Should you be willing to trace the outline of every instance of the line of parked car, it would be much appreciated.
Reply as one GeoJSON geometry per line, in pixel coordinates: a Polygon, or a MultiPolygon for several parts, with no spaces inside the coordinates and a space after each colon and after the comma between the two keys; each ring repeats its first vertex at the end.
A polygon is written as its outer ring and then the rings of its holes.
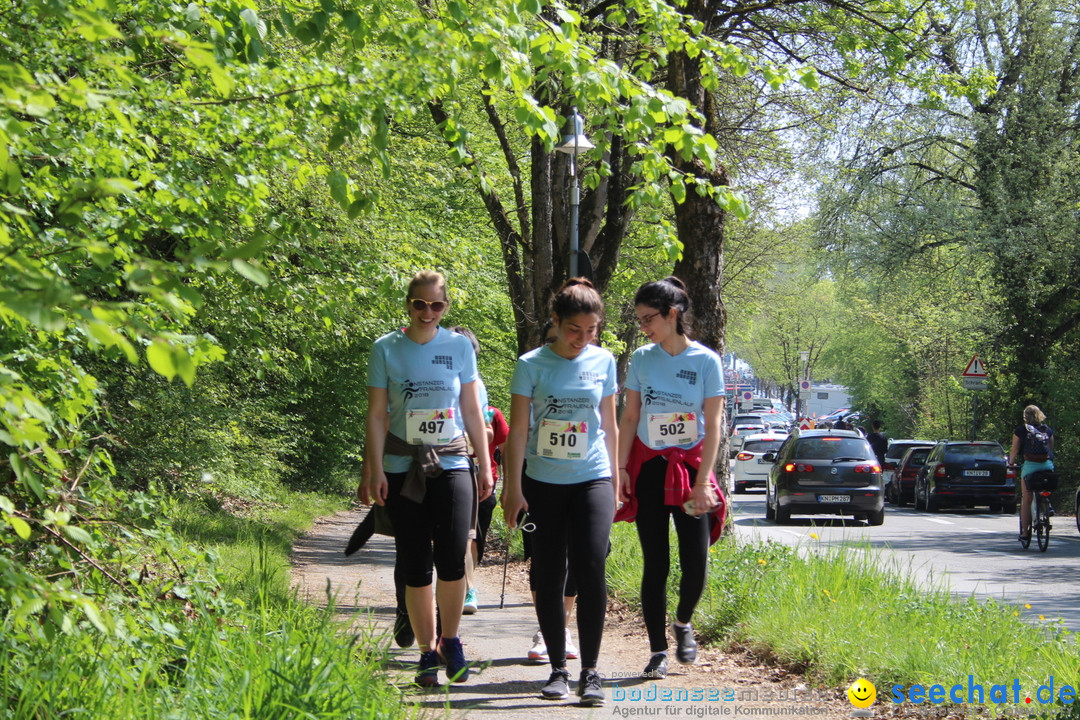
{"type": "Polygon", "coordinates": [[[874,525],[883,524],[885,499],[899,507],[912,502],[916,508],[933,512],[946,507],[988,506],[991,512],[1015,513],[1017,504],[1016,478],[999,443],[992,441],[952,441],[892,440],[881,464],[860,430],[833,429],[785,430],[754,424],[749,419],[731,439],[733,463],[732,480],[735,494],[753,487],[765,487],[767,518],[783,525],[794,515],[819,514],[850,515],[874,525]]]}
{"type": "Polygon", "coordinates": [[[1017,505],[1016,472],[1007,465],[1007,456],[1000,444],[993,441],[950,441],[893,440],[885,456],[884,483],[889,502],[898,506],[913,503],[916,509],[934,512],[945,507],[972,507],[986,505],[991,512],[1015,513],[1017,505]]]}

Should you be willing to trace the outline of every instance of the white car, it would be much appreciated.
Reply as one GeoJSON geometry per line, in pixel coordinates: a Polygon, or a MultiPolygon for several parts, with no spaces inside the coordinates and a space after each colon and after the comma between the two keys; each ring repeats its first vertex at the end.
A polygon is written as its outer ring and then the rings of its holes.
{"type": "Polygon", "coordinates": [[[732,470],[733,492],[738,493],[743,492],[750,487],[764,487],[773,463],[762,460],[762,456],[768,452],[775,452],[787,437],[787,433],[774,432],[752,434],[745,436],[740,450],[735,456],[735,462],[732,470]]]}
{"type": "Polygon", "coordinates": [[[767,432],[771,429],[764,419],[757,418],[753,420],[749,419],[743,420],[737,419],[731,430],[729,437],[729,445],[730,457],[734,458],[742,446],[744,439],[749,435],[767,432]]]}

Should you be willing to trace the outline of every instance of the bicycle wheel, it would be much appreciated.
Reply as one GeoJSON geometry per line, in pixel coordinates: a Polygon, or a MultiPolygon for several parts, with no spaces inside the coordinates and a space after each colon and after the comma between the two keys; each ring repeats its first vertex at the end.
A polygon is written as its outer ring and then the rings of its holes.
{"type": "MultiPolygon", "coordinates": [[[[1080,489],[1078,489],[1076,495],[1076,501],[1074,507],[1080,508],[1080,489]]],[[[1076,515],[1076,521],[1078,532],[1080,532],[1080,511],[1078,511],[1076,515]]]]}
{"type": "Polygon", "coordinates": [[[1036,533],[1039,550],[1043,552],[1047,550],[1049,542],[1050,525],[1049,516],[1049,503],[1046,497],[1040,495],[1036,503],[1037,517],[1033,522],[1036,533]]]}
{"type": "Polygon", "coordinates": [[[1019,521],[1019,540],[1023,548],[1026,549],[1029,547],[1031,539],[1030,532],[1025,536],[1024,531],[1023,522],[1021,518],[1019,521]]]}

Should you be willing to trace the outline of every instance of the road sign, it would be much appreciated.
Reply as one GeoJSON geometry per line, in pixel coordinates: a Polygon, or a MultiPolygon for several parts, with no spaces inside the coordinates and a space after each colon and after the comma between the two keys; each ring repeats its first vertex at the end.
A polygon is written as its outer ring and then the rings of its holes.
{"type": "Polygon", "coordinates": [[[742,399],[745,401],[751,401],[753,398],[753,393],[750,391],[744,391],[742,394],[742,399]]]}
{"type": "Polygon", "coordinates": [[[987,381],[986,377],[962,377],[963,388],[970,390],[985,390],[987,387],[987,381]]]}
{"type": "Polygon", "coordinates": [[[801,390],[806,391],[810,390],[811,384],[810,380],[802,380],[799,385],[801,390]]]}
{"type": "Polygon", "coordinates": [[[808,430],[812,428],[812,422],[807,418],[803,418],[799,425],[800,430],[808,430]]]}
{"type": "Polygon", "coordinates": [[[985,367],[977,354],[972,357],[962,375],[965,378],[987,378],[987,373],[985,367]]]}

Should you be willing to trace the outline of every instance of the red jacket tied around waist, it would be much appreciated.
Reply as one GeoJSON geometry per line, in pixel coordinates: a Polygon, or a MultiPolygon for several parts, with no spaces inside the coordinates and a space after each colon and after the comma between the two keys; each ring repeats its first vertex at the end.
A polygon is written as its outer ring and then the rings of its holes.
{"type": "MultiPolygon", "coordinates": [[[[680,507],[690,498],[693,483],[686,466],[699,470],[702,458],[702,442],[688,449],[675,446],[658,450],[650,449],[635,435],[626,469],[629,477],[628,500],[615,513],[614,521],[634,521],[637,515],[638,501],[635,492],[636,482],[642,466],[647,462],[659,456],[664,457],[668,462],[665,476],[664,497],[665,505],[680,507]]],[[[726,506],[724,495],[720,492],[714,473],[710,471],[709,481],[719,503],[710,513],[710,543],[715,543],[722,532],[726,517],[726,506]]]]}

